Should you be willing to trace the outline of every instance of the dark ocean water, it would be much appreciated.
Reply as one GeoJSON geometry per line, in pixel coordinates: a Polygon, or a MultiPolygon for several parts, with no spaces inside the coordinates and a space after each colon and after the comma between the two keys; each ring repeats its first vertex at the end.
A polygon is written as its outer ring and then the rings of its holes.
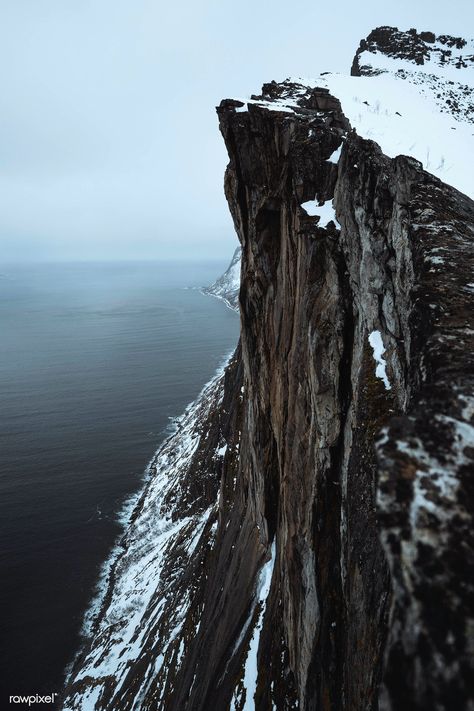
{"type": "Polygon", "coordinates": [[[7,695],[60,692],[64,669],[77,650],[83,613],[91,597],[99,570],[120,531],[115,517],[126,498],[138,489],[144,469],[163,437],[170,418],[179,415],[213,374],[223,357],[235,347],[238,336],[238,317],[221,302],[188,288],[210,283],[226,268],[227,264],[114,263],[0,266],[0,611],[0,708],[7,708],[7,695]]]}

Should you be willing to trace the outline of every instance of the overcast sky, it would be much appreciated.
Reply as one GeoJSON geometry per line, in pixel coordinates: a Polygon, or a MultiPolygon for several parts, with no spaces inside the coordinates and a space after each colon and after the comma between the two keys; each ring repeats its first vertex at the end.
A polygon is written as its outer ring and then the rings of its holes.
{"type": "Polygon", "coordinates": [[[2,261],[46,259],[141,259],[230,257],[236,242],[222,187],[227,156],[218,130],[215,107],[224,96],[247,96],[259,90],[263,82],[292,75],[312,76],[327,70],[348,72],[358,43],[375,25],[388,24],[466,36],[474,35],[472,3],[464,0],[449,3],[436,0],[403,0],[387,3],[376,0],[325,2],[298,0],[192,0],[163,2],[159,0],[0,0],[0,236],[2,261]]]}

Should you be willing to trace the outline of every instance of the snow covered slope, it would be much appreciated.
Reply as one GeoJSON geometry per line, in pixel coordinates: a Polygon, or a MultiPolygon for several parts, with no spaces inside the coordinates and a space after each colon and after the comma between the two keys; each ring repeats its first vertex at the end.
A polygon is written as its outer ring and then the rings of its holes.
{"type": "Polygon", "coordinates": [[[370,33],[366,40],[362,40],[353,62],[351,73],[355,76],[372,76],[387,73],[394,74],[395,78],[415,84],[421,93],[432,96],[441,110],[448,113],[458,120],[474,123],[474,41],[447,35],[436,35],[430,32],[417,33],[414,29],[404,32],[392,27],[381,27],[370,33]]]}
{"type": "Polygon", "coordinates": [[[179,662],[198,625],[193,597],[204,569],[203,561],[215,535],[218,503],[217,498],[222,465],[228,445],[223,433],[225,424],[219,411],[224,393],[226,362],[204,388],[198,397],[175,422],[175,431],[162,445],[148,467],[146,487],[123,509],[125,531],[104,566],[95,596],[87,613],[84,626],[84,645],[68,674],[66,694],[60,706],[63,711],[98,711],[102,709],[131,709],[138,711],[150,707],[150,697],[159,709],[173,676],[179,668],[179,662]],[[130,677],[130,671],[136,664],[142,670],[130,677]],[[182,581],[192,571],[193,583],[182,581]]]}
{"type": "Polygon", "coordinates": [[[474,195],[474,177],[470,162],[474,147],[474,40],[413,30],[404,32],[392,27],[382,27],[374,30],[362,41],[354,59],[351,78],[328,74],[326,85],[340,98],[344,111],[359,134],[377,141],[390,158],[401,152],[422,161],[425,169],[470,196],[474,195]]]}
{"type": "Polygon", "coordinates": [[[415,84],[397,78],[397,73],[387,73],[378,75],[357,77],[338,75],[328,75],[314,80],[315,84],[325,86],[340,99],[345,114],[359,135],[377,141],[386,155],[393,158],[400,154],[412,156],[421,162],[426,170],[469,196],[474,196],[474,175],[470,162],[474,149],[474,127],[470,122],[441,111],[437,104],[431,78],[425,83],[415,84]]]}
{"type": "Polygon", "coordinates": [[[240,284],[241,256],[241,247],[237,246],[229,266],[222,276],[215,281],[212,285],[203,289],[203,292],[221,299],[233,310],[238,310],[238,300],[240,284]]]}
{"type": "Polygon", "coordinates": [[[474,41],[442,35],[436,37],[430,33],[401,32],[396,28],[377,28],[362,42],[352,65],[352,75],[326,73],[312,78],[292,77],[283,82],[273,99],[267,89],[273,85],[266,85],[265,97],[252,95],[250,99],[236,100],[237,111],[247,111],[249,106],[255,104],[290,114],[299,111],[309,86],[326,88],[339,99],[352,128],[363,137],[376,141],[387,156],[408,155],[420,161],[425,169],[469,196],[474,196],[474,173],[471,166],[471,157],[474,153],[474,41]],[[288,90],[282,95],[281,88],[284,84],[288,90]]]}

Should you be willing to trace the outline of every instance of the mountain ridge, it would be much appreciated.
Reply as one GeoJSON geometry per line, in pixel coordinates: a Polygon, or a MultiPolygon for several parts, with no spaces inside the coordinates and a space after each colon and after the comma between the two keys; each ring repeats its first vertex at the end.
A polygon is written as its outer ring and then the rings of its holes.
{"type": "Polygon", "coordinates": [[[448,35],[436,35],[431,32],[417,32],[414,28],[405,33],[393,27],[380,27],[372,31],[365,40],[362,40],[354,58],[351,70],[351,76],[374,76],[389,72],[399,79],[407,80],[421,87],[421,91],[429,92],[434,96],[439,109],[453,116],[456,120],[474,123],[474,41],[448,35]]]}

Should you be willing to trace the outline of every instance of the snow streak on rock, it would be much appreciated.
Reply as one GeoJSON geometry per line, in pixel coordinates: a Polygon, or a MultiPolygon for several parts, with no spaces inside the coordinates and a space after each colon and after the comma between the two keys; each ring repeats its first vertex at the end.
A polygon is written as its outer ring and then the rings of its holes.
{"type": "Polygon", "coordinates": [[[373,331],[369,336],[369,342],[373,350],[373,356],[376,363],[376,376],[382,380],[386,389],[390,391],[391,386],[386,373],[386,362],[382,355],[386,352],[385,351],[380,331],[373,331]]]}
{"type": "Polygon", "coordinates": [[[257,657],[263,620],[266,608],[266,603],[270,590],[276,555],[275,541],[272,545],[270,559],[262,566],[257,585],[255,604],[251,609],[251,613],[248,622],[243,629],[243,633],[236,646],[238,647],[253,620],[254,626],[245,662],[242,686],[236,690],[231,703],[230,711],[235,711],[240,708],[243,700],[242,711],[252,711],[255,707],[254,698],[257,687],[258,668],[257,657]],[[245,691],[245,700],[243,698],[245,691]]]}

